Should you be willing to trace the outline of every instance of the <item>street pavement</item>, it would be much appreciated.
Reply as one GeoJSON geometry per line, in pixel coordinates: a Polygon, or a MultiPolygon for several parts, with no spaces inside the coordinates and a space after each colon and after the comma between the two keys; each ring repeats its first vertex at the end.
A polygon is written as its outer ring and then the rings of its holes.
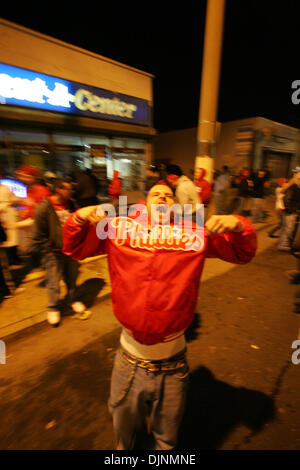
{"type": "MultiPolygon", "coordinates": [[[[194,322],[186,334],[188,342],[188,358],[191,371],[187,405],[179,435],[178,450],[263,450],[300,450],[300,410],[299,379],[300,365],[292,363],[292,343],[296,340],[300,326],[300,315],[293,314],[293,297],[297,287],[289,282],[287,272],[296,268],[295,259],[289,254],[276,251],[277,240],[268,238],[267,232],[274,219],[258,226],[259,251],[253,261],[246,265],[234,265],[216,260],[207,260],[203,275],[194,322]]],[[[0,449],[65,450],[114,450],[114,439],[111,419],[107,410],[111,370],[121,328],[112,313],[111,299],[107,297],[97,299],[92,309],[92,316],[86,321],[76,320],[70,316],[64,317],[59,328],[52,328],[44,321],[10,335],[2,337],[6,344],[6,364],[0,365],[1,416],[0,433],[0,449]]]]}

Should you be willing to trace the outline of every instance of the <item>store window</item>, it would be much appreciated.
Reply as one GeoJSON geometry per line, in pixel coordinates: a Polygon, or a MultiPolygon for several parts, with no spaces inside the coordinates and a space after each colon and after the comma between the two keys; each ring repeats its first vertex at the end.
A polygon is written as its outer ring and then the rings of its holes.
{"type": "Polygon", "coordinates": [[[16,168],[22,165],[32,166],[38,169],[42,173],[48,169],[52,169],[53,162],[51,159],[49,142],[47,134],[39,133],[29,133],[13,131],[0,131],[0,162],[2,175],[6,177],[12,177],[16,168]]]}
{"type": "Polygon", "coordinates": [[[15,169],[22,165],[32,166],[38,169],[42,176],[47,170],[54,172],[59,176],[71,176],[76,168],[90,171],[98,178],[100,196],[106,196],[109,182],[112,178],[114,170],[118,170],[124,191],[144,190],[146,167],[146,141],[142,139],[113,137],[102,135],[75,135],[69,134],[8,131],[1,130],[0,135],[0,171],[3,177],[13,177],[15,169]]]}
{"type": "Polygon", "coordinates": [[[123,189],[126,191],[139,190],[143,190],[145,185],[146,162],[145,151],[145,141],[137,139],[113,139],[111,149],[111,161],[108,170],[108,177],[112,177],[113,170],[118,170],[123,184],[123,189]]]}

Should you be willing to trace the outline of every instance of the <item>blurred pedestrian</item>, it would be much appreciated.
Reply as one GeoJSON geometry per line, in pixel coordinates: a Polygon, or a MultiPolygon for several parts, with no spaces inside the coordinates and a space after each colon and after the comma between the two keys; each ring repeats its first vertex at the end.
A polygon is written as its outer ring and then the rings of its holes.
{"type": "Polygon", "coordinates": [[[6,244],[9,238],[8,232],[10,231],[5,229],[5,220],[3,224],[0,217],[0,303],[4,300],[24,291],[24,288],[18,288],[14,277],[10,267],[7,255],[6,248],[7,248],[6,244]]]}
{"type": "Polygon", "coordinates": [[[206,169],[202,168],[196,168],[194,174],[194,183],[202,204],[206,207],[207,207],[210,201],[210,198],[212,189],[212,185],[205,179],[206,173],[206,169]]]}
{"type": "Polygon", "coordinates": [[[175,190],[176,199],[184,211],[185,215],[189,215],[194,218],[196,214],[197,206],[202,203],[201,195],[200,197],[193,182],[188,177],[184,175],[180,167],[176,165],[168,165],[167,170],[168,175],[167,177],[167,181],[171,187],[175,190]],[[188,214],[188,208],[183,207],[188,204],[190,207],[190,213],[188,214]]]}
{"type": "Polygon", "coordinates": [[[7,241],[7,235],[5,229],[0,219],[0,303],[6,298],[11,296],[14,289],[14,283],[9,269],[7,257],[5,250],[5,248],[3,248],[3,244],[7,241]]]}
{"type": "Polygon", "coordinates": [[[72,177],[74,182],[74,198],[79,207],[83,207],[91,205],[95,205],[99,203],[98,194],[98,187],[94,177],[93,177],[88,173],[78,168],[72,173],[72,177]]]}
{"type": "Polygon", "coordinates": [[[243,179],[248,179],[250,176],[250,172],[248,167],[243,167],[240,172],[237,178],[240,181],[245,180],[243,179]]]}
{"type": "Polygon", "coordinates": [[[287,179],[285,178],[279,178],[277,181],[277,186],[275,190],[275,198],[276,196],[275,205],[275,209],[278,220],[278,222],[276,226],[271,229],[268,233],[269,237],[272,238],[276,238],[278,237],[274,234],[279,230],[282,228],[283,224],[285,207],[284,204],[284,195],[285,195],[282,189],[283,185],[287,183],[287,179]]]}
{"type": "Polygon", "coordinates": [[[283,223],[278,245],[278,250],[290,252],[292,245],[296,232],[298,223],[300,211],[300,172],[296,172],[291,180],[291,181],[282,186],[282,189],[285,193],[283,200],[284,206],[285,208],[283,216],[283,223]]]}
{"type": "Polygon", "coordinates": [[[196,168],[194,172],[194,183],[199,196],[199,202],[203,204],[204,206],[204,218],[205,222],[208,216],[208,208],[210,200],[212,189],[212,185],[205,179],[206,173],[206,169],[202,168],[196,168]]]}
{"type": "Polygon", "coordinates": [[[18,230],[16,226],[17,220],[17,211],[15,207],[18,204],[19,200],[10,190],[6,185],[0,184],[0,220],[2,224],[5,228],[7,237],[6,241],[2,245],[6,249],[8,260],[10,266],[18,265],[22,264],[18,254],[18,230]]]}
{"type": "Polygon", "coordinates": [[[250,180],[251,196],[252,197],[251,204],[251,214],[253,223],[264,222],[264,213],[263,206],[265,191],[265,170],[258,170],[250,180]]]}
{"type": "MultiPolygon", "coordinates": [[[[51,194],[51,191],[46,187],[39,183],[39,171],[33,167],[27,166],[21,166],[16,170],[15,174],[18,180],[22,182],[26,187],[27,193],[27,197],[21,201],[22,206],[22,210],[20,211],[21,221],[16,224],[19,230],[19,251],[22,256],[33,258],[29,254],[31,249],[32,239],[32,227],[35,208],[43,199],[51,194]]],[[[38,260],[34,261],[32,259],[28,261],[34,264],[38,263],[38,260]]]]}
{"type": "Polygon", "coordinates": [[[25,261],[24,266],[14,272],[16,286],[19,287],[29,273],[35,269],[41,266],[41,254],[37,249],[32,246],[32,228],[34,217],[36,207],[41,201],[51,194],[50,190],[39,182],[39,171],[33,167],[25,166],[21,166],[16,170],[15,174],[18,180],[22,182],[26,186],[27,196],[25,199],[20,200],[20,205],[22,208],[19,212],[21,220],[17,221],[16,226],[18,230],[18,253],[25,261]]]}
{"type": "Polygon", "coordinates": [[[226,214],[226,206],[228,194],[228,191],[231,185],[231,180],[228,166],[224,165],[214,181],[213,191],[215,200],[216,208],[216,214],[226,214]]]}
{"type": "MultiPolygon", "coordinates": [[[[78,262],[72,258],[62,253],[62,228],[70,213],[74,211],[75,207],[71,199],[72,191],[72,186],[68,180],[61,178],[57,178],[55,184],[54,193],[40,203],[36,209],[33,228],[33,246],[37,248],[41,251],[46,272],[46,284],[49,300],[47,318],[49,325],[56,326],[60,323],[62,307],[66,304],[72,305],[75,297],[76,282],[78,275],[78,262]],[[67,295],[65,299],[65,304],[60,300],[60,280],[63,279],[67,289],[67,295]]],[[[77,301],[74,305],[74,312],[79,312],[84,313],[85,308],[80,306],[77,301]]]]}
{"type": "Polygon", "coordinates": [[[248,177],[244,176],[246,177],[241,178],[238,185],[238,204],[235,213],[241,215],[245,215],[245,208],[248,200],[249,194],[249,181],[248,177]]]}
{"type": "Polygon", "coordinates": [[[46,171],[43,176],[43,180],[45,187],[47,187],[52,194],[54,191],[55,185],[55,181],[57,177],[58,176],[54,173],[50,171],[46,171]]]}
{"type": "Polygon", "coordinates": [[[113,178],[110,183],[108,187],[108,194],[109,198],[114,200],[118,200],[120,198],[118,197],[122,195],[122,183],[119,177],[119,171],[115,170],[113,172],[113,178]]]}
{"type": "Polygon", "coordinates": [[[109,410],[112,415],[118,450],[131,450],[134,446],[137,435],[148,419],[148,427],[155,441],[150,447],[147,438],[140,444],[143,449],[172,450],[176,445],[178,431],[184,410],[189,372],[186,355],[186,345],[184,332],[193,319],[198,296],[198,290],[205,257],[217,257],[229,262],[241,264],[249,262],[254,256],[257,244],[255,231],[250,222],[240,216],[228,215],[211,217],[206,224],[206,231],[192,222],[188,226],[181,224],[177,227],[170,220],[170,210],[175,201],[172,190],[166,184],[157,184],[149,191],[143,219],[140,214],[138,224],[140,235],[137,242],[135,221],[129,218],[124,225],[128,230],[117,238],[109,235],[112,228],[118,226],[119,218],[103,220],[105,216],[97,207],[83,207],[69,217],[64,227],[64,253],[79,260],[102,253],[107,252],[110,267],[112,295],[114,312],[123,327],[120,340],[120,346],[116,355],[112,375],[109,403],[109,410]],[[155,229],[163,226],[167,230],[159,230],[159,239],[154,237],[155,229]],[[192,238],[196,244],[190,242],[192,238]]]}

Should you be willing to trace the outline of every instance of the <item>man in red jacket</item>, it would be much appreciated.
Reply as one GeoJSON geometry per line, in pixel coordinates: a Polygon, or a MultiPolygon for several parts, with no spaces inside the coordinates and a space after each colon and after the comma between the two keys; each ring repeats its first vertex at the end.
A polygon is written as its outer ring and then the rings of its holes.
{"type": "Polygon", "coordinates": [[[132,449],[138,432],[149,418],[149,427],[155,440],[154,449],[172,449],[176,446],[178,430],[184,410],[188,373],[184,332],[192,322],[196,306],[200,279],[206,257],[217,257],[229,262],[240,264],[249,262],[255,254],[257,245],[255,230],[248,220],[236,215],[214,216],[207,221],[205,229],[188,220],[185,224],[170,213],[174,202],[173,191],[166,184],[156,184],[148,193],[146,206],[139,206],[133,215],[106,218],[96,206],[79,209],[64,225],[64,253],[78,260],[101,253],[107,252],[111,281],[113,311],[123,327],[120,340],[120,347],[116,355],[112,376],[109,404],[109,409],[112,414],[118,449],[132,449]]]}
{"type": "Polygon", "coordinates": [[[119,177],[119,172],[115,170],[114,170],[113,174],[113,178],[109,185],[108,190],[108,194],[111,199],[116,200],[117,200],[122,193],[122,185],[121,181],[119,177]]]}

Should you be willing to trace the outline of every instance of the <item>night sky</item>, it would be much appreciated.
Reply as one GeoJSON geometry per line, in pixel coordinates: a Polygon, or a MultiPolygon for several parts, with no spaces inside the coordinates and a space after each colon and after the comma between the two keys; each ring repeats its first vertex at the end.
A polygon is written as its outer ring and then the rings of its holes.
{"type": "MultiPolygon", "coordinates": [[[[154,75],[154,127],[160,132],[197,126],[199,103],[206,6],[206,0],[200,0],[197,4],[189,2],[183,3],[143,3],[140,7],[128,2],[123,6],[102,7],[102,3],[83,3],[61,8],[58,3],[29,9],[21,6],[1,6],[0,17],[150,73],[154,75]],[[169,8],[160,11],[165,4],[169,8]]],[[[300,79],[299,55],[300,11],[300,0],[227,0],[225,16],[219,100],[218,120],[222,122],[256,116],[260,116],[300,128],[300,105],[294,105],[291,100],[292,90],[291,85],[294,80],[300,79]]]]}

